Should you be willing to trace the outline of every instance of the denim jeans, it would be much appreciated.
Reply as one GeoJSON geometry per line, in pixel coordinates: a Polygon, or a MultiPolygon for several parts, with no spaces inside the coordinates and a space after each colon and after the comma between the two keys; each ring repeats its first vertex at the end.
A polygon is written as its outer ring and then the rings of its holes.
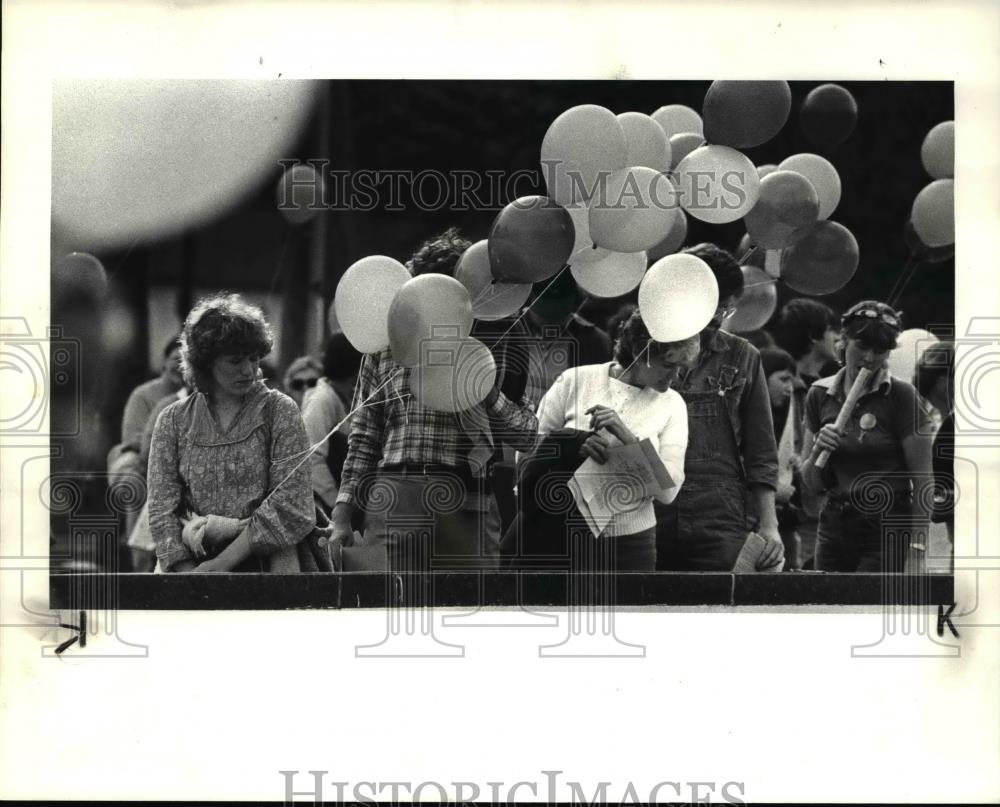
{"type": "Polygon", "coordinates": [[[654,527],[647,530],[629,535],[608,537],[604,536],[596,537],[589,533],[577,532],[573,535],[572,548],[572,570],[578,571],[637,572],[654,571],[656,567],[656,532],[654,527]]]}
{"type": "Polygon", "coordinates": [[[836,572],[903,572],[909,544],[912,524],[910,519],[911,511],[908,501],[902,499],[886,513],[862,513],[847,503],[828,500],[820,513],[815,550],[815,566],[817,570],[836,572]]]}

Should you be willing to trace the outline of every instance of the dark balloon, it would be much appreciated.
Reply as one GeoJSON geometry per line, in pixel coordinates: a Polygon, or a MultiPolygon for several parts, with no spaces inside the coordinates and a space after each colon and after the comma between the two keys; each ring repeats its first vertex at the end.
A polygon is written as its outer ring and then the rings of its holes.
{"type": "Polygon", "coordinates": [[[815,145],[833,147],[845,141],[853,132],[857,123],[858,107],[853,95],[847,89],[835,84],[824,84],[815,88],[808,94],[801,107],[799,117],[799,125],[806,138],[815,145]]]}
{"type": "Polygon", "coordinates": [[[763,144],[777,135],[788,119],[791,107],[791,91],[787,81],[714,81],[706,94],[703,109],[704,131],[706,140],[712,145],[724,145],[736,148],[749,148],[763,144]]]}
{"type": "Polygon", "coordinates": [[[847,284],[856,272],[859,262],[859,250],[857,242],[852,233],[845,226],[826,220],[820,220],[802,240],[782,251],[780,279],[794,290],[808,295],[824,295],[833,293],[847,284]]]}
{"type": "Polygon", "coordinates": [[[552,277],[566,265],[572,252],[575,240],[575,229],[571,215],[566,209],[546,197],[532,196],[521,198],[507,205],[494,220],[488,239],[488,255],[491,268],[496,280],[509,283],[535,283],[552,277]]]}

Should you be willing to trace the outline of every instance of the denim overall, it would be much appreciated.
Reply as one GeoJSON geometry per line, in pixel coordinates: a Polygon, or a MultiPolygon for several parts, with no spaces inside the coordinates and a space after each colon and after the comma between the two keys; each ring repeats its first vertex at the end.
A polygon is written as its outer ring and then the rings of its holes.
{"type": "Polygon", "coordinates": [[[748,486],[733,421],[740,416],[741,398],[753,367],[748,356],[740,353],[702,351],[698,365],[675,386],[687,405],[689,438],[685,461],[685,481],[673,504],[657,508],[657,569],[678,571],[727,571],[732,568],[749,531],[746,501],[748,486]]]}

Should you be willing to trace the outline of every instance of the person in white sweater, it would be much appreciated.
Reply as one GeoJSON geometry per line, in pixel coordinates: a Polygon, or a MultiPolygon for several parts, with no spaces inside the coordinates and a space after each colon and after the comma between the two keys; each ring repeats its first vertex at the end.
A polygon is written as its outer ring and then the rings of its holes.
{"type": "MultiPolygon", "coordinates": [[[[670,387],[679,369],[695,361],[700,344],[697,335],[679,342],[663,343],[652,341],[637,309],[621,325],[612,361],[570,369],[559,375],[538,406],[539,434],[544,435],[566,428],[592,432],[581,445],[579,460],[591,458],[600,465],[607,461],[609,447],[651,439],[674,484],[655,497],[668,505],[675,498],[684,480],[684,461],[688,436],[687,409],[681,396],[670,387]]],[[[598,538],[583,536],[570,551],[584,552],[588,558],[597,558],[599,566],[617,571],[654,571],[656,563],[655,516],[651,497],[627,512],[617,513],[598,538]]]]}

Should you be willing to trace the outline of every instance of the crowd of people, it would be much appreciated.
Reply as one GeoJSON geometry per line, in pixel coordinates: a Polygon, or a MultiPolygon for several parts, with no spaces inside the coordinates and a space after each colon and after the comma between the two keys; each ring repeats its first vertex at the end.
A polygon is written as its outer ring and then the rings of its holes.
{"type": "MultiPolygon", "coordinates": [[[[162,374],[134,390],[124,409],[121,443],[108,456],[113,479],[137,474],[147,481],[147,501],[127,530],[134,570],[167,572],[264,571],[330,571],[351,547],[370,547],[386,569],[586,568],[615,571],[727,571],[735,569],[751,540],[757,541],[752,567],[758,571],[902,572],[922,570],[930,520],[951,524],[953,435],[951,346],[941,342],[922,356],[914,379],[892,377],[886,363],[903,329],[901,314],[879,301],[859,301],[840,316],[817,299],[792,299],[774,316],[772,329],[741,337],[721,327],[740,305],[744,278],[736,258],[715,244],[702,244],[684,250],[706,262],[719,285],[718,308],[702,332],[674,343],[655,342],[634,305],[617,312],[605,330],[581,316],[580,298],[567,271],[517,315],[494,322],[477,321],[472,332],[496,358],[496,382],[481,403],[461,413],[439,411],[418,404],[410,388],[412,369],[398,365],[389,349],[362,356],[340,332],[328,337],[320,357],[302,356],[290,364],[279,389],[260,369],[274,342],[263,312],[231,293],[201,299],[165,349],[162,374]],[[602,467],[615,447],[649,441],[666,471],[668,484],[616,513],[596,536],[582,516],[569,487],[582,462],[602,467]]],[[[469,242],[453,228],[421,245],[407,265],[413,276],[434,272],[451,275],[469,242]]]]}

